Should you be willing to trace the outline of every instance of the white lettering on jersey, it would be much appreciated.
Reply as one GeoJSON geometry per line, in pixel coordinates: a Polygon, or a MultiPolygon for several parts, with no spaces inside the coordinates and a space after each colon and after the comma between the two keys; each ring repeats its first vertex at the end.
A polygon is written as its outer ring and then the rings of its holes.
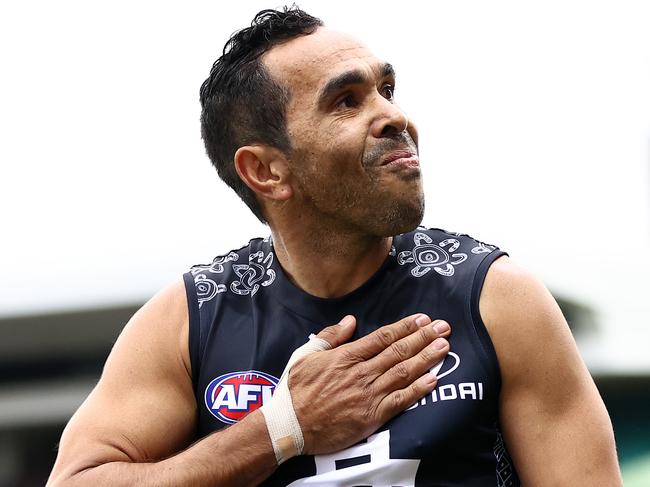
{"type": "MultiPolygon", "coordinates": [[[[433,390],[430,396],[426,396],[406,409],[407,412],[421,406],[425,406],[428,402],[433,403],[440,401],[445,401],[461,399],[462,400],[483,400],[483,382],[463,382],[458,384],[452,383],[439,386],[433,390]],[[426,398],[429,397],[429,402],[426,398]]],[[[459,366],[461,362],[459,355],[450,351],[446,357],[429,370],[433,374],[439,379],[445,377],[455,371],[459,366]]]]}
{"type": "Polygon", "coordinates": [[[305,486],[326,487],[350,487],[359,485],[377,487],[414,487],[416,473],[421,460],[403,459],[390,459],[389,455],[390,431],[383,431],[368,438],[366,443],[359,444],[332,454],[314,456],[316,467],[316,475],[294,481],[288,486],[293,487],[305,486]],[[369,457],[369,461],[360,464],[337,469],[336,462],[364,457],[369,457]]]}
{"type": "Polygon", "coordinates": [[[257,402],[259,395],[261,391],[261,385],[253,384],[240,384],[239,389],[239,394],[237,400],[237,410],[248,410],[248,406],[250,402],[257,402]]]}
{"type": "Polygon", "coordinates": [[[224,384],[215,399],[212,409],[217,410],[225,405],[229,410],[238,411],[245,411],[249,409],[249,403],[258,401],[260,394],[262,395],[262,405],[271,399],[273,386],[254,384],[241,384],[239,387],[239,394],[236,393],[235,388],[233,384],[224,384]]]}
{"type": "Polygon", "coordinates": [[[476,386],[474,383],[460,383],[458,386],[460,399],[468,398],[476,400],[477,399],[476,386]]]}
{"type": "Polygon", "coordinates": [[[446,384],[438,388],[439,395],[441,400],[453,400],[458,397],[455,385],[453,384],[446,384]]]}
{"type": "Polygon", "coordinates": [[[233,384],[224,384],[218,394],[211,408],[217,410],[223,406],[225,406],[229,409],[237,409],[237,398],[233,384]]]}

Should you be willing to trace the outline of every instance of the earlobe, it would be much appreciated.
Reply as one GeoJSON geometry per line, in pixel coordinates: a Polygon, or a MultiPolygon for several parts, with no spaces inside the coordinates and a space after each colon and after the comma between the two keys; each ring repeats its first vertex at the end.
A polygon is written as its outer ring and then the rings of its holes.
{"type": "Polygon", "coordinates": [[[292,191],[289,181],[289,170],[287,162],[280,152],[271,147],[259,145],[260,146],[245,146],[238,149],[234,157],[234,162],[237,173],[244,183],[253,191],[261,197],[273,200],[285,200],[291,197],[292,191]]]}

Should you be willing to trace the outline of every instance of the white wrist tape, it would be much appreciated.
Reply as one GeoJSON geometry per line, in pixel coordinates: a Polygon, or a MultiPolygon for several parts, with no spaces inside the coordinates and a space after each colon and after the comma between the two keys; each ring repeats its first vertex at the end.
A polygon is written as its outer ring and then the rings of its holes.
{"type": "Polygon", "coordinates": [[[304,440],[301,428],[295,413],[288,385],[289,372],[294,363],[308,354],[319,351],[327,350],[331,348],[328,342],[311,334],[309,341],[294,351],[289,360],[276,387],[271,400],[260,408],[264,416],[269,434],[272,442],[278,465],[292,457],[302,454],[304,446],[304,440]]]}

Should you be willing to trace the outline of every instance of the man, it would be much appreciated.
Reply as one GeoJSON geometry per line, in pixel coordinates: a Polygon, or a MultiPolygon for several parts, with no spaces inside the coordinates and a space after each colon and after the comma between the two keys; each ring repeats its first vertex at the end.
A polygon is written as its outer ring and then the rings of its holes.
{"type": "Polygon", "coordinates": [[[209,266],[195,266],[183,281],[159,293],[132,318],[109,356],[101,381],[66,427],[49,485],[461,485],[556,485],[621,485],[610,420],[556,304],[544,287],[495,248],[464,235],[418,228],[424,209],[415,126],[394,102],[394,69],[352,37],[325,28],[319,20],[295,8],[260,12],[250,27],[232,36],[201,90],[203,136],[208,154],[222,177],[271,229],[272,238],[251,240],[248,246],[217,257],[209,266]],[[323,324],[339,322],[319,332],[323,324]]]}

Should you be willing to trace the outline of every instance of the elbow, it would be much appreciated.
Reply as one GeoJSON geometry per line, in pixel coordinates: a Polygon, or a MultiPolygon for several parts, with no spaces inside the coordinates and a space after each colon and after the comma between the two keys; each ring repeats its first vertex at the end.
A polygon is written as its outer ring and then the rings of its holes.
{"type": "Polygon", "coordinates": [[[72,487],[84,485],[89,485],[88,481],[82,483],[82,477],[84,473],[87,473],[95,467],[89,466],[82,468],[69,469],[57,472],[55,468],[50,475],[45,487],[72,487]]]}
{"type": "Polygon", "coordinates": [[[70,487],[74,484],[71,478],[67,476],[58,475],[56,476],[51,475],[48,479],[45,487],[70,487]]]}

